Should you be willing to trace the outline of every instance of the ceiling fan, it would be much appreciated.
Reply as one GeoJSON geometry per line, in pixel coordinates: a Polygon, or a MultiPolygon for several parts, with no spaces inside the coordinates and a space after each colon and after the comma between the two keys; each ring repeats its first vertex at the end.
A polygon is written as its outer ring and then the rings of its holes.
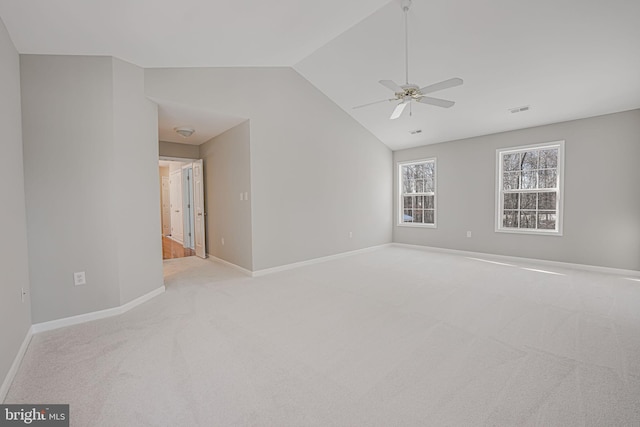
{"type": "Polygon", "coordinates": [[[405,108],[413,101],[445,108],[453,106],[456,102],[425,96],[428,94],[445,89],[461,85],[463,84],[463,80],[459,78],[453,78],[437,83],[420,88],[419,86],[409,83],[408,68],[409,68],[408,49],[408,29],[407,14],[412,2],[411,0],[401,0],[401,7],[404,13],[405,31],[405,85],[399,85],[391,80],[380,80],[379,83],[396,93],[394,98],[377,101],[353,107],[355,109],[364,107],[384,102],[401,101],[396,106],[389,119],[396,119],[401,116],[405,108]]]}

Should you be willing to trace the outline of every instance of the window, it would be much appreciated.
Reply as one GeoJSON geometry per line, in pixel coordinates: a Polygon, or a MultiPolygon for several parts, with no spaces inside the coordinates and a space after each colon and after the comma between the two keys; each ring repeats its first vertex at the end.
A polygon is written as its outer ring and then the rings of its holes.
{"type": "Polygon", "coordinates": [[[398,164],[399,176],[399,192],[400,196],[399,205],[399,225],[405,225],[429,227],[435,227],[436,221],[436,159],[426,159],[417,161],[403,162],[398,164]]]}
{"type": "Polygon", "coordinates": [[[497,200],[496,231],[558,235],[562,235],[562,200],[564,152],[564,140],[546,144],[497,150],[497,200]]]}

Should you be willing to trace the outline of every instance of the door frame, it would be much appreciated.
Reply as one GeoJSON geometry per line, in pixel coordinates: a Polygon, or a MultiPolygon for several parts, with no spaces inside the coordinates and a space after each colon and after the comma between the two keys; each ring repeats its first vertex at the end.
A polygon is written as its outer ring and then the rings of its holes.
{"type": "MultiPolygon", "coordinates": [[[[203,162],[203,159],[185,158],[166,156],[159,156],[158,160],[173,161],[184,163],[187,163],[182,166],[182,170],[191,166],[192,175],[191,173],[191,193],[193,197],[191,213],[192,213],[191,224],[193,224],[193,232],[191,238],[193,248],[196,249],[196,255],[202,258],[207,258],[206,245],[206,214],[204,196],[206,194],[204,186],[205,186],[203,162]],[[196,198],[194,185],[193,172],[193,167],[194,163],[199,163],[201,170],[201,188],[203,193],[202,202],[202,209],[201,216],[203,224],[202,225],[202,244],[200,248],[195,248],[196,244],[196,239],[195,235],[196,229],[196,219],[195,198],[196,198]]],[[[183,228],[183,245],[186,241],[186,229],[183,228]]],[[[186,212],[183,207],[183,225],[185,223],[184,216],[186,212]]],[[[183,192],[183,205],[184,207],[184,191],[183,192]]],[[[180,187],[184,190],[184,184],[180,187]]]]}

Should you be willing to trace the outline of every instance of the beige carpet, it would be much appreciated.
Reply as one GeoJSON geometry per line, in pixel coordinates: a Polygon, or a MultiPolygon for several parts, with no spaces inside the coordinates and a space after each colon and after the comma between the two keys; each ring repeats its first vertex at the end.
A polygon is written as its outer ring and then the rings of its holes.
{"type": "Polygon", "coordinates": [[[640,283],[623,277],[531,265],[506,265],[451,255],[393,247],[258,278],[250,279],[218,263],[192,258],[165,261],[166,293],[121,316],[35,335],[5,402],[9,403],[70,403],[72,426],[640,426],[640,283]]]}

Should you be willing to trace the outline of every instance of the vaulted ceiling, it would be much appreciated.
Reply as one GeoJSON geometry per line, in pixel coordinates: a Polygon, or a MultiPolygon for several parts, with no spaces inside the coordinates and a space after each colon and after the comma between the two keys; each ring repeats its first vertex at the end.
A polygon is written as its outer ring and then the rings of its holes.
{"type": "MultiPolygon", "coordinates": [[[[144,67],[291,66],[393,150],[402,148],[640,108],[640,2],[635,0],[539,0],[534,2],[507,0],[414,0],[408,14],[409,32],[409,81],[421,87],[452,77],[461,77],[465,84],[432,95],[457,102],[451,109],[415,103],[399,120],[388,120],[395,103],[386,102],[355,110],[351,107],[392,97],[393,93],[377,82],[383,78],[405,83],[403,16],[399,0],[271,0],[181,0],[114,0],[107,2],[88,2],[84,0],[0,0],[0,14],[20,54],[110,55],[144,67]],[[513,114],[509,109],[529,105],[529,111],[513,114]]],[[[168,129],[189,119],[195,127],[202,114],[187,106],[161,105],[161,129],[168,129]]],[[[218,113],[213,133],[242,120],[218,113]]]]}

